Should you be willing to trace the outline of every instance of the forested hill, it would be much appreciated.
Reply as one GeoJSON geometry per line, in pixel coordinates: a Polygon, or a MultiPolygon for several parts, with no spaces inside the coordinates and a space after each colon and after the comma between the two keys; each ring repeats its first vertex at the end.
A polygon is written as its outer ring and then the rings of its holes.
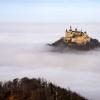
{"type": "Polygon", "coordinates": [[[30,79],[26,77],[25,78],[19,79],[14,79],[13,81],[3,82],[5,83],[1,82],[0,83],[0,100],[88,100],[78,94],[69,90],[67,90],[63,88],[61,88],[58,86],[53,85],[53,84],[43,80],[44,79],[33,79],[35,78],[30,79]]]}

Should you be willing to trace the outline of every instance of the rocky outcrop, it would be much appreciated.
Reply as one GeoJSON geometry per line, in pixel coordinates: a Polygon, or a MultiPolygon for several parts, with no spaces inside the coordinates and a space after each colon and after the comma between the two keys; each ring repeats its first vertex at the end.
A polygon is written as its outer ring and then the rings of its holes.
{"type": "Polygon", "coordinates": [[[96,39],[91,38],[90,42],[88,42],[85,44],[80,44],[80,45],[76,43],[65,43],[64,41],[64,37],[61,38],[55,42],[51,44],[48,45],[51,46],[52,46],[56,48],[58,47],[63,49],[67,48],[79,50],[90,50],[100,47],[100,42],[96,39]]]}

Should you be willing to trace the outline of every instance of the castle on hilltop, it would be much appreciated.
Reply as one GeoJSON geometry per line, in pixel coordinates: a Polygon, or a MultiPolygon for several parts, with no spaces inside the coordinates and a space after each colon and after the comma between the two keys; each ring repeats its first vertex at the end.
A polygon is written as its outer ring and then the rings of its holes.
{"type": "Polygon", "coordinates": [[[71,25],[69,30],[66,29],[64,38],[64,42],[67,43],[75,43],[81,45],[81,44],[85,44],[89,42],[90,42],[91,38],[87,35],[87,32],[78,31],[76,27],[75,30],[72,30],[72,29],[71,25]]]}

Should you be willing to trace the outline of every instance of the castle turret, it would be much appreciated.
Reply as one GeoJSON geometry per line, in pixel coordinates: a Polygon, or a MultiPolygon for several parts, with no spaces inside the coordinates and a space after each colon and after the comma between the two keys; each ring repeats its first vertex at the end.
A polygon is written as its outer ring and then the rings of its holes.
{"type": "Polygon", "coordinates": [[[85,34],[87,34],[86,30],[84,33],[85,34]]]}
{"type": "Polygon", "coordinates": [[[67,28],[66,31],[67,33],[67,28]]]}
{"type": "Polygon", "coordinates": [[[69,31],[72,31],[72,28],[71,25],[69,31]]]}
{"type": "Polygon", "coordinates": [[[75,28],[75,32],[77,32],[77,28],[75,28]]]}

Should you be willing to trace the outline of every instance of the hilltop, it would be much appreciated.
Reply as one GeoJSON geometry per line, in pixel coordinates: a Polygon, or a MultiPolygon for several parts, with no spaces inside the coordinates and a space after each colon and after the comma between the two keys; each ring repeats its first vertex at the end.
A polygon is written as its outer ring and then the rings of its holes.
{"type": "Polygon", "coordinates": [[[80,50],[89,50],[100,47],[100,43],[97,39],[91,38],[93,37],[88,36],[87,32],[78,31],[76,27],[75,30],[72,30],[72,29],[71,25],[69,30],[66,29],[64,37],[62,37],[58,40],[55,42],[51,44],[48,45],[55,47],[59,47],[63,49],[64,48],[70,48],[80,50]]]}

